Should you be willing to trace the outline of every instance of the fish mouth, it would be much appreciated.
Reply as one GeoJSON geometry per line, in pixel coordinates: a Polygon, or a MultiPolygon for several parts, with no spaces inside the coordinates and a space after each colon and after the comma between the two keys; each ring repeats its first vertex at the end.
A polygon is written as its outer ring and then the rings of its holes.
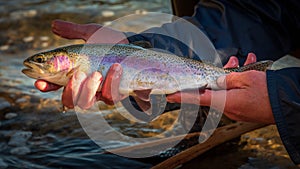
{"type": "Polygon", "coordinates": [[[38,79],[42,77],[40,76],[43,75],[45,73],[42,68],[44,67],[40,64],[35,62],[28,61],[24,61],[23,64],[26,68],[22,69],[22,73],[23,73],[28,76],[32,78],[38,79]]]}
{"type": "Polygon", "coordinates": [[[66,75],[67,71],[62,71],[55,73],[51,73],[47,71],[43,64],[38,63],[31,61],[24,60],[23,65],[27,68],[22,69],[22,73],[23,73],[27,76],[34,79],[41,79],[58,85],[65,86],[68,81],[68,77],[66,75]]]}

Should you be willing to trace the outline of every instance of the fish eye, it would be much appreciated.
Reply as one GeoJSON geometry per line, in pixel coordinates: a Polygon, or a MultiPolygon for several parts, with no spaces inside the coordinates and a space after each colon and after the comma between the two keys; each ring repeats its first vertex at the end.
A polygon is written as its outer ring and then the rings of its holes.
{"type": "Polygon", "coordinates": [[[42,63],[45,62],[45,57],[42,55],[37,55],[39,56],[35,57],[34,61],[38,63],[42,63]]]}

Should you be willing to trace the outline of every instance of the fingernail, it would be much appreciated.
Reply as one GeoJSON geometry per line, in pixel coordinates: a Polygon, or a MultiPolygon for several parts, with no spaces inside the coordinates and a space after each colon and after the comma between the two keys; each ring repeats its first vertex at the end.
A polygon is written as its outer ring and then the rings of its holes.
{"type": "Polygon", "coordinates": [[[254,53],[249,53],[248,56],[249,58],[250,56],[251,62],[256,62],[256,55],[254,53]]]}
{"type": "Polygon", "coordinates": [[[231,57],[230,60],[230,61],[232,65],[230,66],[235,67],[238,65],[237,59],[235,57],[231,57]]]}
{"type": "Polygon", "coordinates": [[[121,76],[122,72],[122,68],[120,64],[115,64],[113,67],[114,74],[114,78],[119,78],[121,76]]]}
{"type": "Polygon", "coordinates": [[[217,85],[220,86],[224,86],[222,85],[226,82],[225,81],[226,76],[220,76],[217,80],[217,85]]]}
{"type": "Polygon", "coordinates": [[[113,66],[113,70],[116,72],[119,72],[121,69],[121,65],[120,64],[116,64],[113,66]]]}

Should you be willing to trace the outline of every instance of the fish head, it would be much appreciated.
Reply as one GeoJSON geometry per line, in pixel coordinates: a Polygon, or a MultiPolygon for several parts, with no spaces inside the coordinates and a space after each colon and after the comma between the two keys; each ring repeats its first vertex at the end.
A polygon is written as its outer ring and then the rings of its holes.
{"type": "Polygon", "coordinates": [[[74,66],[74,59],[72,59],[71,53],[69,53],[65,50],[60,49],[62,50],[55,50],[46,52],[42,52],[29,57],[23,63],[26,68],[22,70],[23,73],[29,77],[36,79],[40,79],[45,80],[52,83],[65,86],[67,83],[71,75],[71,72],[73,72],[74,66]]]}

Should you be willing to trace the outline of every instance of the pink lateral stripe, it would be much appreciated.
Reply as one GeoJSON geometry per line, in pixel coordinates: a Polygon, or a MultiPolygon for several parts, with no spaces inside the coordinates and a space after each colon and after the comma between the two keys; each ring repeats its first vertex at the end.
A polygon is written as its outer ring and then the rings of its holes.
{"type": "Polygon", "coordinates": [[[71,63],[70,65],[70,61],[68,57],[69,56],[62,55],[60,56],[58,56],[54,57],[54,66],[57,71],[66,70],[70,69],[71,63]]]}

